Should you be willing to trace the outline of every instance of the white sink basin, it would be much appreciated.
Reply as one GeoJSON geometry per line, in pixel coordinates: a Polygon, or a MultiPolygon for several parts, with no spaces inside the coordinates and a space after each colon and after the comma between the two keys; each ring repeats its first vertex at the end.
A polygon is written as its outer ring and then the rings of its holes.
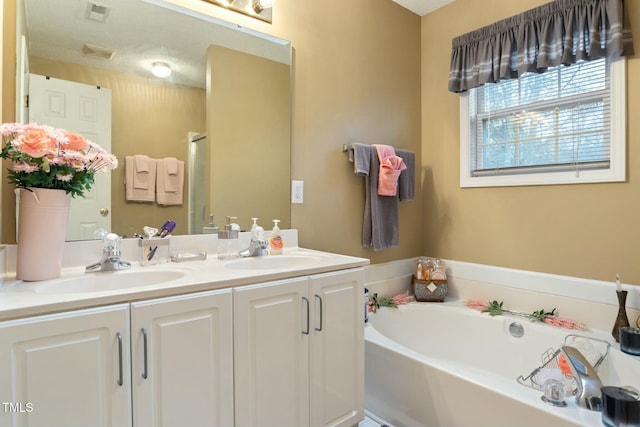
{"type": "Polygon", "coordinates": [[[120,271],[87,273],[81,276],[65,279],[60,279],[38,283],[31,284],[30,287],[34,292],[41,293],[73,293],[96,292],[104,292],[120,290],[143,286],[168,282],[182,278],[186,274],[182,271],[176,270],[124,270],[120,271]]]}
{"type": "Polygon", "coordinates": [[[241,270],[263,270],[286,269],[311,266],[319,263],[323,260],[321,257],[310,255],[286,255],[271,255],[267,256],[243,258],[227,262],[225,268],[241,270]]]}

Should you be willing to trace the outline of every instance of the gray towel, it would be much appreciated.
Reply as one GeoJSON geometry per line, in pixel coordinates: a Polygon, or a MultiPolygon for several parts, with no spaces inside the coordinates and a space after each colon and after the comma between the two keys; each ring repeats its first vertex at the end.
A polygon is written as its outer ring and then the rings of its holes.
{"type": "Polygon", "coordinates": [[[369,173],[370,163],[370,156],[369,145],[358,143],[352,144],[353,149],[348,151],[349,161],[354,162],[354,173],[361,175],[366,175],[369,173]]]}
{"type": "Polygon", "coordinates": [[[395,149],[396,155],[403,159],[407,169],[403,170],[399,177],[398,186],[398,193],[400,201],[413,201],[415,197],[415,154],[409,150],[395,149]]]}
{"type": "Polygon", "coordinates": [[[405,200],[409,201],[414,199],[415,161],[414,153],[404,150],[396,150],[397,155],[403,158],[407,166],[400,176],[398,186],[398,196],[379,196],[377,192],[379,169],[379,160],[375,147],[363,144],[353,144],[354,150],[353,154],[354,172],[360,175],[365,175],[365,204],[363,224],[363,247],[373,248],[374,251],[399,247],[399,200],[405,200]]]}

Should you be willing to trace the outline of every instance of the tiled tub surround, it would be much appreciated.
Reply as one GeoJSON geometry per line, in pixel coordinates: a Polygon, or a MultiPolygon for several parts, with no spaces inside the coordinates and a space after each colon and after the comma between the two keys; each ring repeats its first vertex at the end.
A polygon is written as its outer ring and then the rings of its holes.
{"type": "MultiPolygon", "coordinates": [[[[526,376],[541,363],[541,353],[550,348],[559,348],[567,334],[576,333],[605,339],[611,342],[611,352],[600,369],[604,381],[640,388],[640,358],[621,353],[610,332],[617,313],[616,284],[448,261],[449,295],[445,303],[413,303],[398,309],[382,308],[380,313],[370,315],[370,324],[365,329],[365,406],[367,410],[396,426],[513,426],[545,425],[550,426],[602,426],[601,414],[576,407],[573,397],[567,398],[569,408],[553,408],[539,400],[542,393],[516,383],[518,375],[526,376]],[[583,322],[590,328],[590,332],[579,332],[562,329],[508,315],[492,317],[467,308],[461,303],[468,299],[504,301],[506,308],[527,313],[543,308],[550,310],[557,307],[560,316],[583,322]],[[507,335],[508,324],[514,321],[522,323],[526,331],[522,340],[507,335]]],[[[385,296],[407,291],[414,260],[403,260],[384,264],[371,265],[365,268],[365,282],[370,291],[385,296]]],[[[639,312],[638,286],[623,286],[629,293],[627,310],[630,322],[634,322],[639,312]]]]}

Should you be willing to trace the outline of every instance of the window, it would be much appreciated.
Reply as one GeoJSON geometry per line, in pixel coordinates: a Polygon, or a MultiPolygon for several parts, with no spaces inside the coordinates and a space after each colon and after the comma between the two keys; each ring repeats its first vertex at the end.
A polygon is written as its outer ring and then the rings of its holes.
{"type": "Polygon", "coordinates": [[[461,155],[460,174],[462,187],[558,184],[625,181],[625,68],[624,59],[613,60],[602,59],[553,68],[542,74],[527,73],[519,78],[490,83],[470,90],[461,96],[461,155]]]}

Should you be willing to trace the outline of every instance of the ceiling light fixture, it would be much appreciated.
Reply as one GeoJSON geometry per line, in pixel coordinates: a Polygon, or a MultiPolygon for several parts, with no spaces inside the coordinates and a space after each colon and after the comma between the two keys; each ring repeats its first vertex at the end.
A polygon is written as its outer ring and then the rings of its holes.
{"type": "Polygon", "coordinates": [[[263,10],[272,8],[273,6],[274,0],[254,0],[253,4],[253,8],[256,13],[260,14],[263,10]]]}
{"type": "Polygon", "coordinates": [[[153,75],[159,78],[167,78],[171,73],[171,69],[170,65],[164,62],[155,62],[152,64],[152,68],[151,70],[153,75]]]}

